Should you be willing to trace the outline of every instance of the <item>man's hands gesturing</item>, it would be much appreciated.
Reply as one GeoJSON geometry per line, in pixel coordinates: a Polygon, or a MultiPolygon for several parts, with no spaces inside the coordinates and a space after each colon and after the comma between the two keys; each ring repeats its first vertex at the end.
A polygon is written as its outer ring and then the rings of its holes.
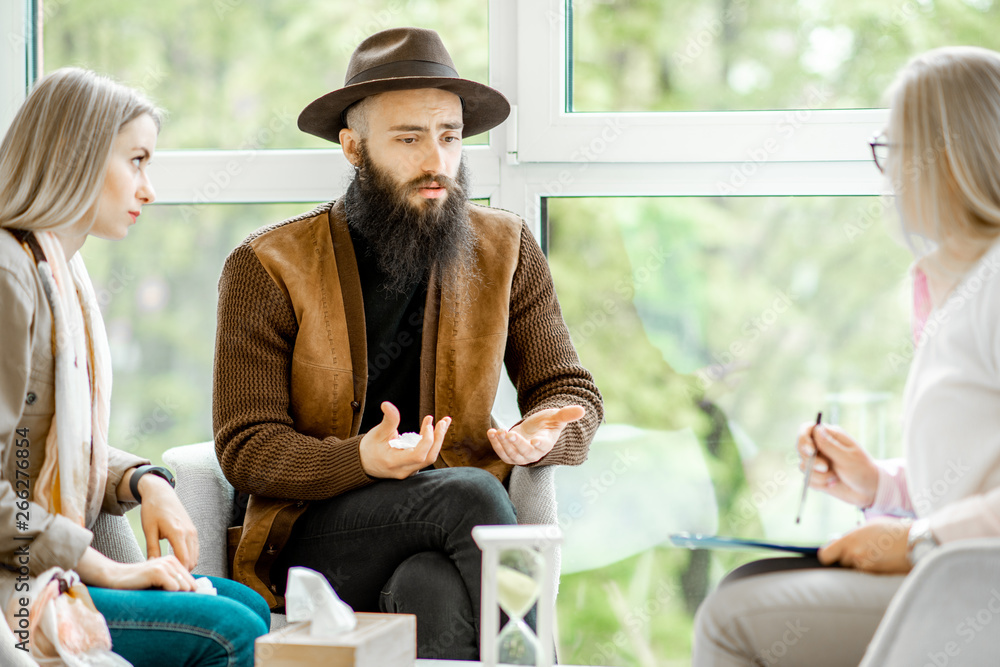
{"type": "Polygon", "coordinates": [[[421,440],[414,449],[396,449],[388,445],[389,440],[399,437],[398,428],[400,420],[399,410],[391,403],[387,401],[381,404],[384,419],[363,437],[360,443],[360,456],[363,469],[369,476],[379,478],[404,479],[433,463],[436,459],[451,421],[451,417],[445,417],[433,426],[433,418],[430,414],[423,419],[420,432],[421,440]]]}
{"type": "Polygon", "coordinates": [[[508,431],[497,429],[488,429],[487,435],[497,454],[504,462],[513,465],[525,465],[536,462],[551,451],[566,425],[583,417],[586,409],[578,405],[571,405],[560,408],[549,408],[533,414],[508,431]]]}
{"type": "MultiPolygon", "coordinates": [[[[451,421],[450,417],[443,418],[434,425],[432,416],[426,416],[421,424],[420,441],[414,449],[394,449],[388,445],[389,440],[399,437],[397,429],[400,421],[398,409],[391,402],[382,402],[383,420],[363,437],[360,443],[360,454],[362,466],[366,474],[378,478],[404,479],[433,463],[438,456],[451,421]]],[[[525,465],[536,462],[551,451],[566,425],[583,417],[586,410],[577,404],[560,408],[552,408],[539,411],[508,431],[489,428],[487,435],[498,456],[505,462],[512,465],[525,465]]]]}

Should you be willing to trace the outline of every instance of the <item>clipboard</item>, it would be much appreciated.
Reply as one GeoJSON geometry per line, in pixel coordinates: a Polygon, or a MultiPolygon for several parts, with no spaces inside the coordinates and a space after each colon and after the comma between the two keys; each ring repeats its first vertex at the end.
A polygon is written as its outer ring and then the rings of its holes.
{"type": "Polygon", "coordinates": [[[814,546],[785,544],[739,538],[687,533],[672,533],[667,537],[672,545],[692,549],[758,550],[769,550],[795,553],[807,556],[816,556],[820,547],[814,546]]]}

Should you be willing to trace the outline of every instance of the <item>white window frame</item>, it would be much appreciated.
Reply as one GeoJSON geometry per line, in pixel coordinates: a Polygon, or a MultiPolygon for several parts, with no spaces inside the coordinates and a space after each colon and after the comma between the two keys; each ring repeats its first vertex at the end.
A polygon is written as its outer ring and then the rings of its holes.
{"type": "Polygon", "coordinates": [[[566,15],[568,0],[518,0],[519,110],[519,159],[526,162],[546,162],[567,157],[602,162],[741,162],[772,137],[779,146],[768,152],[770,161],[821,162],[840,161],[861,162],[870,160],[867,139],[884,124],[888,113],[883,109],[840,110],[824,109],[826,93],[818,87],[807,94],[807,108],[760,111],[624,113],[571,113],[566,111],[566,15]]]}
{"type": "Polygon", "coordinates": [[[35,40],[35,27],[30,24],[33,13],[33,0],[10,1],[0,3],[0,26],[4,26],[3,39],[0,45],[0,110],[0,128],[5,132],[18,108],[25,99],[32,69],[35,40]]]}
{"type": "Polygon", "coordinates": [[[867,143],[869,137],[885,125],[889,113],[884,109],[854,110],[816,109],[763,111],[639,113],[566,113],[566,14],[567,0],[521,0],[491,3],[491,56],[517,52],[517,65],[495,84],[514,83],[503,91],[512,97],[516,112],[506,136],[506,159],[501,168],[501,198],[537,225],[541,199],[547,196],[869,196],[885,193],[884,181],[873,167],[867,143]],[[495,39],[511,39],[500,48],[495,39]]]}
{"type": "MultiPolygon", "coordinates": [[[[489,0],[489,81],[512,101],[512,118],[491,133],[488,145],[466,147],[473,178],[473,197],[489,199],[492,204],[524,216],[540,239],[542,199],[557,196],[850,196],[882,194],[883,182],[871,163],[866,139],[886,123],[887,110],[807,110],[643,113],[569,113],[565,111],[566,0],[489,0]]],[[[339,148],[286,150],[159,150],[152,168],[160,204],[188,204],[326,201],[340,195],[350,167],[339,148]]],[[[0,101],[4,102],[3,128],[25,94],[22,83],[29,72],[29,49],[11,50],[9,40],[0,65],[15,76],[3,78],[0,101]]],[[[5,25],[26,25],[34,0],[2,4],[5,25]]]]}
{"type": "Polygon", "coordinates": [[[510,98],[515,109],[503,132],[494,132],[490,143],[501,156],[499,192],[494,204],[522,214],[540,235],[542,200],[547,197],[649,196],[868,196],[884,194],[886,184],[872,164],[867,139],[886,124],[888,110],[804,110],[656,113],[569,113],[565,112],[566,0],[493,0],[490,4],[490,81],[510,98]]]}

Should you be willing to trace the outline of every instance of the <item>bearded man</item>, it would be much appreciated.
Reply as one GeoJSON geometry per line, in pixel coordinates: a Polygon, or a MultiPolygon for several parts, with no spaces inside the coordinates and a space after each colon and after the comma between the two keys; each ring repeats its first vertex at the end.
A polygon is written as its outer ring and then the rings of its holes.
{"type": "Polygon", "coordinates": [[[340,144],[356,172],[344,196],[309,213],[256,231],[229,255],[221,276],[213,412],[217,456],[230,483],[249,498],[233,559],[233,576],[263,594],[274,609],[280,609],[288,567],[305,566],[323,573],[343,600],[357,610],[416,613],[419,657],[477,659],[481,555],[470,534],[474,525],[517,522],[505,485],[513,467],[583,463],[604,409],[591,375],[581,366],[561,315],[545,259],[523,221],[510,213],[471,204],[461,139],[499,125],[509,113],[509,102],[493,88],[459,78],[437,32],[399,27],[366,38],[352,56],[345,86],[312,102],[299,117],[300,129],[340,144]],[[517,389],[523,420],[508,430],[497,428],[490,415],[503,366],[517,389]],[[399,449],[399,433],[420,433],[416,446],[399,449]]]}

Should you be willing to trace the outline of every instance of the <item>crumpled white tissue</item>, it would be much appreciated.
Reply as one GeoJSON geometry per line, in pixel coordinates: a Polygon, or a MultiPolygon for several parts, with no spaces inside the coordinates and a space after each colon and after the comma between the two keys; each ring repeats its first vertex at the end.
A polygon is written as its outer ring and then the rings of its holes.
{"type": "Polygon", "coordinates": [[[199,577],[195,579],[196,587],[194,592],[196,593],[217,596],[217,590],[212,583],[207,577],[199,577]]]}
{"type": "Polygon", "coordinates": [[[413,449],[418,445],[421,438],[419,433],[408,432],[402,434],[397,438],[388,441],[389,446],[398,449],[413,449]]]}
{"type": "Polygon", "coordinates": [[[325,577],[317,571],[303,567],[291,567],[288,571],[285,599],[286,616],[289,623],[311,620],[309,632],[311,636],[331,636],[352,630],[356,627],[357,621],[353,609],[339,598],[325,577]]]}

